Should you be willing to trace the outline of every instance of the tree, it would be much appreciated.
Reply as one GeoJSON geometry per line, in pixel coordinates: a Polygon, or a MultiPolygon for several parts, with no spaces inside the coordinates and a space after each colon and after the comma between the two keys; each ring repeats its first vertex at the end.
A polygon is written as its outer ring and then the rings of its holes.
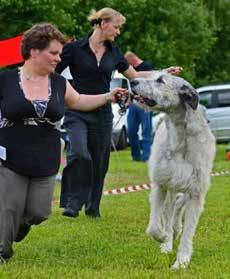
{"type": "Polygon", "coordinates": [[[78,39],[88,34],[91,30],[87,17],[91,9],[95,8],[97,10],[106,6],[114,8],[126,16],[127,21],[122,31],[122,35],[118,38],[117,43],[123,51],[132,50],[144,59],[149,60],[155,64],[157,68],[162,68],[171,65],[180,65],[184,67],[183,76],[195,85],[220,80],[228,80],[229,76],[228,72],[229,66],[229,25],[227,24],[228,14],[227,4],[229,0],[179,0],[104,0],[28,0],[0,0],[0,33],[1,38],[17,35],[23,32],[36,22],[47,21],[55,23],[61,31],[78,39]]]}
{"type": "Polygon", "coordinates": [[[230,65],[230,53],[229,49],[230,41],[230,29],[229,20],[230,2],[227,0],[217,0],[219,1],[211,0],[205,0],[204,3],[208,9],[210,13],[216,22],[216,26],[215,33],[216,40],[210,51],[205,55],[201,61],[200,65],[197,70],[197,74],[200,80],[200,84],[220,82],[230,82],[230,71],[229,73],[230,65]]]}
{"type": "Polygon", "coordinates": [[[0,0],[0,39],[17,35],[22,33],[29,28],[34,24],[40,22],[52,22],[58,26],[64,32],[70,32],[74,30],[74,26],[75,22],[70,11],[72,4],[72,0],[59,1],[61,0],[0,0]],[[69,10],[65,7],[69,7],[69,10]]]}

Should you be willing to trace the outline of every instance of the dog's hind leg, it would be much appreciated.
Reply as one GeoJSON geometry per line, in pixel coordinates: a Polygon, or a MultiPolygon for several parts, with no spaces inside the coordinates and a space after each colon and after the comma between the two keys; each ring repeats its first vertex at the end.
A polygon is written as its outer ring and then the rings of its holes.
{"type": "Polygon", "coordinates": [[[146,232],[149,236],[153,236],[156,240],[161,242],[165,241],[165,233],[163,229],[162,222],[162,211],[166,193],[165,192],[162,188],[157,185],[154,185],[151,192],[150,197],[150,218],[148,226],[146,230],[146,232]]]}
{"type": "Polygon", "coordinates": [[[180,243],[177,255],[177,258],[175,262],[172,267],[173,269],[177,269],[181,267],[184,268],[187,266],[190,261],[192,253],[192,243],[198,221],[203,208],[205,196],[205,194],[196,195],[198,194],[194,195],[191,195],[189,200],[187,202],[186,200],[185,211],[184,222],[184,226],[180,243]]]}

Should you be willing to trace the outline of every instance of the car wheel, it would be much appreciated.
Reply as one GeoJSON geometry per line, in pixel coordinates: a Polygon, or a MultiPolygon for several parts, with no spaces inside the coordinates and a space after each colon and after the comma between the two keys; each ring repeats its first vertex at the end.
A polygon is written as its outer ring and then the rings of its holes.
{"type": "Polygon", "coordinates": [[[117,145],[117,150],[121,150],[126,148],[128,144],[127,143],[127,133],[125,127],[123,127],[121,131],[117,145]]]}

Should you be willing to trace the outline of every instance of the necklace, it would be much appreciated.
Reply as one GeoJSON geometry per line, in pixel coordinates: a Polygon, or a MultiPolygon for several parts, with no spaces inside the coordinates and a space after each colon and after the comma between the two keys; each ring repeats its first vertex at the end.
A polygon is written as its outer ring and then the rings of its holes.
{"type": "Polygon", "coordinates": [[[98,44],[96,45],[98,46],[94,46],[91,39],[89,39],[89,46],[91,50],[94,54],[96,58],[98,68],[100,66],[100,62],[105,51],[105,47],[104,43],[98,44]]]}
{"type": "Polygon", "coordinates": [[[94,43],[93,44],[92,39],[89,39],[89,43],[90,47],[95,54],[97,54],[101,51],[104,50],[105,46],[104,47],[104,43],[98,43],[100,44],[94,43]]]}
{"type": "Polygon", "coordinates": [[[29,74],[24,71],[26,70],[22,67],[20,67],[20,71],[21,77],[25,80],[35,82],[39,82],[44,80],[48,77],[47,76],[43,76],[39,78],[35,78],[29,74]]]}

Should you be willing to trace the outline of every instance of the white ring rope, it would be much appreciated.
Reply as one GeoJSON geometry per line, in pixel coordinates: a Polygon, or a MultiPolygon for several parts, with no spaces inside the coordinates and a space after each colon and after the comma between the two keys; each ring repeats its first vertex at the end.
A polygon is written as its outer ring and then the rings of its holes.
{"type": "MultiPolygon", "coordinates": [[[[103,194],[104,196],[111,195],[125,194],[127,193],[136,192],[144,190],[148,190],[152,188],[152,184],[150,183],[148,184],[143,184],[131,186],[119,188],[116,188],[109,190],[104,191],[103,194]]],[[[230,171],[226,170],[222,170],[222,171],[211,173],[211,175],[212,177],[221,176],[229,175],[230,173],[230,171]]],[[[57,180],[61,180],[61,174],[58,174],[56,178],[57,180]]]]}
{"type": "MultiPolygon", "coordinates": [[[[123,194],[132,192],[136,192],[144,190],[148,190],[152,188],[154,186],[151,184],[141,184],[139,185],[131,186],[123,188],[120,188],[109,190],[103,192],[103,195],[107,196],[108,195],[112,195],[123,194]]],[[[219,172],[211,173],[211,175],[212,177],[221,176],[229,175],[230,173],[230,171],[224,170],[223,170],[219,172]]]]}

